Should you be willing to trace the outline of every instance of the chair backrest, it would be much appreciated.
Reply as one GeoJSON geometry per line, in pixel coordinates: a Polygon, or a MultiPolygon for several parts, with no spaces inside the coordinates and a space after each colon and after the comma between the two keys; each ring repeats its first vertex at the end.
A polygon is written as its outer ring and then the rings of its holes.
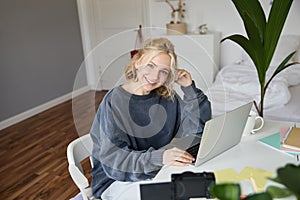
{"type": "Polygon", "coordinates": [[[73,180],[76,185],[80,190],[81,193],[84,200],[87,200],[86,188],[88,188],[89,184],[88,180],[85,176],[81,165],[81,161],[82,161],[90,156],[92,152],[92,148],[93,144],[90,134],[88,134],[74,140],[68,145],[67,150],[67,157],[69,165],[68,169],[71,176],[73,180]]]}

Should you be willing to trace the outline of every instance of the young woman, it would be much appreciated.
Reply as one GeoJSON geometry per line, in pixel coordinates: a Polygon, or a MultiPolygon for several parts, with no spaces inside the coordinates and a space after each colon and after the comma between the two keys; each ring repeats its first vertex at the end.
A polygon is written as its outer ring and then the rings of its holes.
{"type": "Polygon", "coordinates": [[[125,72],[127,82],[110,90],[106,95],[100,105],[90,132],[94,143],[93,151],[92,155],[94,166],[91,172],[92,176],[92,190],[95,197],[104,199],[123,199],[122,189],[130,186],[130,182],[134,182],[153,178],[163,165],[171,165],[184,166],[190,164],[194,159],[190,154],[183,150],[178,148],[166,149],[162,148],[166,145],[175,137],[181,137],[187,134],[201,134],[203,130],[205,122],[211,118],[211,108],[210,103],[202,91],[196,87],[189,73],[183,69],[177,69],[177,59],[174,51],[174,47],[170,41],[164,38],[148,39],[142,48],[132,59],[125,72]],[[184,96],[182,100],[172,87],[174,82],[181,86],[184,96]]]}

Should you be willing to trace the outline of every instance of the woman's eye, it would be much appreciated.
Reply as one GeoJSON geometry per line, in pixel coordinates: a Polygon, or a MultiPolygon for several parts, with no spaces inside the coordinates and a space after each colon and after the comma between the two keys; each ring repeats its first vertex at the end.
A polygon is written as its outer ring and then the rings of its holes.
{"type": "Polygon", "coordinates": [[[153,69],[154,67],[154,65],[150,63],[149,62],[146,66],[153,69]]]}
{"type": "Polygon", "coordinates": [[[161,70],[161,73],[166,76],[169,74],[169,71],[163,70],[161,70]]]}

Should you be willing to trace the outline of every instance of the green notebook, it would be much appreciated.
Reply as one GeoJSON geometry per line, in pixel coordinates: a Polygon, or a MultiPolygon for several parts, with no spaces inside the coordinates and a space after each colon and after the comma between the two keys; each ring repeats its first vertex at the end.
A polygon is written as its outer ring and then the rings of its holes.
{"type": "Polygon", "coordinates": [[[281,149],[280,132],[273,134],[269,136],[262,138],[257,141],[259,141],[272,147],[283,152],[293,155],[298,155],[298,153],[288,152],[281,149]]]}

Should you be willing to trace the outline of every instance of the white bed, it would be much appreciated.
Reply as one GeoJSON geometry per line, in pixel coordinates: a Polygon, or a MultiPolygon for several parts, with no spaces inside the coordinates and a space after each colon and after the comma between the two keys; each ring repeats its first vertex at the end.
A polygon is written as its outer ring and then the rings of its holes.
{"type": "MultiPolygon", "coordinates": [[[[241,59],[234,63],[223,67],[221,69],[217,75],[213,84],[206,92],[212,104],[212,111],[214,116],[216,116],[240,106],[246,103],[255,100],[258,104],[260,101],[260,88],[255,68],[252,62],[245,53],[241,53],[241,59]]],[[[272,81],[267,90],[265,101],[264,117],[268,119],[297,122],[300,122],[300,64],[296,64],[278,74],[272,81]]],[[[292,61],[300,61],[300,37],[295,35],[287,35],[281,37],[271,64],[267,73],[267,77],[269,77],[283,58],[291,52],[297,50],[297,54],[293,57],[292,61]]],[[[255,111],[254,106],[252,111],[255,111]]]]}
{"type": "Polygon", "coordinates": [[[295,122],[300,122],[300,84],[298,84],[298,85],[290,87],[291,97],[290,101],[281,108],[276,109],[268,112],[265,114],[265,117],[269,119],[278,120],[288,121],[295,122]]]}

